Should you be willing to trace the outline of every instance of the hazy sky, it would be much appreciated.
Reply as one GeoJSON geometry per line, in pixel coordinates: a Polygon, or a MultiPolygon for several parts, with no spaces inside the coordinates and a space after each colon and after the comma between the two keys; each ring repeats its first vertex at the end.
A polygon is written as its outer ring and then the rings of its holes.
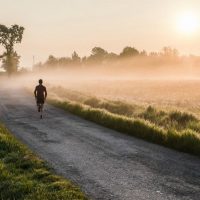
{"type": "MultiPolygon", "coordinates": [[[[200,13],[200,0],[0,0],[0,23],[7,25],[18,24],[25,27],[24,37],[22,44],[17,45],[17,49],[21,56],[21,65],[26,66],[32,66],[32,58],[34,54],[36,62],[46,60],[48,55],[52,54],[56,56],[70,56],[75,49],[81,56],[88,55],[94,46],[101,46],[107,50],[118,53],[126,46],[135,46],[138,50],[157,51],[161,50],[163,46],[171,46],[179,49],[181,53],[187,53],[200,54],[200,32],[198,29],[194,34],[187,35],[177,30],[177,20],[182,12],[187,12],[200,13]]],[[[2,50],[0,47],[0,55],[2,50]]]]}

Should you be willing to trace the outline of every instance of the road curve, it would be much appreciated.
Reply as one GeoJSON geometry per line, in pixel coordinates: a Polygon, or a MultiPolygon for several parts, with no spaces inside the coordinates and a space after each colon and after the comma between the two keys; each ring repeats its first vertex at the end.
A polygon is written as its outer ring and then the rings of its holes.
{"type": "Polygon", "coordinates": [[[92,199],[109,200],[107,199],[120,200],[169,200],[186,199],[199,200],[200,196],[200,159],[190,155],[178,152],[122,134],[87,121],[49,105],[46,106],[44,119],[40,120],[36,108],[34,100],[31,96],[21,89],[6,89],[0,88],[0,119],[12,132],[19,139],[29,146],[35,152],[48,162],[58,173],[78,184],[85,193],[92,199]]]}

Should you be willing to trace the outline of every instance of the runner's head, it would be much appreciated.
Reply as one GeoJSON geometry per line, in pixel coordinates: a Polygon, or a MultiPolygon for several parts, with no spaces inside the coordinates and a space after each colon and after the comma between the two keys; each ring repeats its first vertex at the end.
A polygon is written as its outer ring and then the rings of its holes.
{"type": "Polygon", "coordinates": [[[41,79],[39,79],[39,84],[42,84],[43,82],[43,80],[41,79]]]}

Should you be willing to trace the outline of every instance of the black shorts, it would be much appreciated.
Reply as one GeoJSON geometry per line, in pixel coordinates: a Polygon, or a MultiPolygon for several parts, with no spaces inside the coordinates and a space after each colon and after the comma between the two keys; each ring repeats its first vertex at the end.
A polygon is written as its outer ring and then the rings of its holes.
{"type": "Polygon", "coordinates": [[[37,98],[37,104],[44,104],[44,98],[37,98]]]}

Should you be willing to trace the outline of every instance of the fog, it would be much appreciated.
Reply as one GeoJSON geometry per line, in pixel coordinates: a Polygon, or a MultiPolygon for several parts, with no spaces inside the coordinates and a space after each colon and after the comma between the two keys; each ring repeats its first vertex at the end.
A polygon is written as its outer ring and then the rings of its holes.
{"type": "Polygon", "coordinates": [[[112,100],[118,100],[141,105],[153,105],[159,107],[166,107],[172,109],[180,108],[184,110],[198,112],[200,104],[200,81],[199,77],[200,73],[199,67],[193,62],[184,62],[176,64],[174,63],[171,64],[166,62],[164,64],[160,64],[143,59],[141,63],[140,59],[127,59],[120,62],[105,63],[101,65],[82,66],[74,66],[65,68],[57,66],[53,67],[47,67],[27,72],[21,72],[15,75],[8,77],[4,74],[1,74],[0,79],[1,88],[28,88],[32,93],[39,79],[43,79],[44,83],[48,90],[49,95],[62,97],[62,95],[58,95],[59,91],[59,88],[57,90],[57,94],[53,94],[52,89],[54,87],[59,87],[72,91],[78,92],[85,95],[94,96],[100,98],[104,98],[112,100]]]}

